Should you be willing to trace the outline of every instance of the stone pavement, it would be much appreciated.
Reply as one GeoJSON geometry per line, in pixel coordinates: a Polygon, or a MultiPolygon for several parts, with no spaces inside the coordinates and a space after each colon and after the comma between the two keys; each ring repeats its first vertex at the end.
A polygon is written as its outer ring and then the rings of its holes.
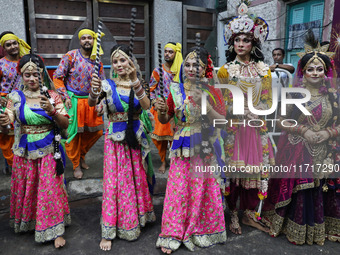
{"type": "MultiPolygon", "coordinates": [[[[101,239],[100,232],[101,199],[98,197],[79,200],[70,203],[72,219],[72,224],[66,229],[65,238],[67,242],[65,247],[59,250],[55,249],[52,242],[41,244],[34,243],[34,233],[15,234],[8,224],[8,214],[0,214],[0,255],[21,255],[25,254],[34,255],[52,255],[56,254],[75,255],[118,254],[126,255],[133,254],[163,254],[160,250],[155,247],[156,240],[161,228],[161,219],[162,205],[156,205],[155,209],[157,220],[155,223],[149,224],[142,230],[139,239],[133,242],[117,239],[113,240],[112,250],[107,252],[99,250],[99,243],[101,239]]],[[[266,234],[252,228],[244,226],[242,236],[237,236],[228,231],[228,238],[226,244],[216,246],[204,249],[198,248],[193,252],[188,251],[183,245],[174,254],[178,255],[187,254],[211,255],[212,254],[231,254],[235,255],[252,254],[259,254],[263,255],[270,254],[299,254],[303,255],[322,254],[339,254],[340,248],[340,244],[327,241],[324,246],[319,246],[315,245],[311,246],[306,245],[300,246],[295,246],[289,243],[284,236],[273,238],[266,234]]],[[[227,214],[226,219],[230,218],[227,214]]]]}
{"type": "MultiPolygon", "coordinates": [[[[160,232],[162,207],[165,191],[167,174],[160,174],[156,172],[161,163],[155,147],[152,148],[153,159],[157,182],[153,199],[157,219],[155,223],[147,225],[142,231],[141,235],[137,241],[129,242],[118,239],[114,240],[111,252],[104,252],[99,249],[100,235],[100,226],[102,183],[103,151],[103,136],[91,150],[85,159],[91,168],[85,171],[84,180],[74,180],[71,164],[68,160],[65,175],[71,210],[72,224],[66,229],[65,238],[67,242],[66,247],[56,251],[52,243],[40,244],[35,243],[33,233],[16,234],[9,226],[9,210],[10,176],[0,175],[0,255],[20,255],[25,254],[34,255],[57,254],[73,255],[118,254],[162,254],[160,250],[155,247],[157,237],[160,232]]],[[[273,238],[266,234],[247,226],[243,226],[241,236],[237,236],[228,231],[228,238],[226,244],[204,249],[197,248],[194,253],[187,250],[183,245],[174,254],[248,254],[304,254],[308,255],[319,254],[340,254],[340,244],[327,241],[324,246],[312,245],[294,246],[282,235],[277,238],[273,238]]],[[[5,165],[1,154],[0,167],[5,165]]],[[[226,212],[226,219],[229,224],[230,217],[226,212]]]]}

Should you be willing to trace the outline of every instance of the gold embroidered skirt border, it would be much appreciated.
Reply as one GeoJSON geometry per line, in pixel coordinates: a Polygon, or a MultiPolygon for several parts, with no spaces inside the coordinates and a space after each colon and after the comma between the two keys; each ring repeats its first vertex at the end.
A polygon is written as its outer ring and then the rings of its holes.
{"type": "Polygon", "coordinates": [[[217,244],[221,244],[225,243],[227,239],[227,234],[225,230],[221,232],[211,234],[195,235],[190,236],[188,239],[182,241],[172,237],[158,237],[156,245],[158,248],[163,247],[169,249],[173,251],[177,250],[180,246],[182,242],[190,251],[194,251],[195,246],[201,247],[204,248],[212,246],[217,244]]]}
{"type": "Polygon", "coordinates": [[[151,212],[147,212],[147,213],[143,215],[139,215],[139,223],[135,228],[129,229],[118,228],[115,226],[107,226],[101,221],[102,238],[108,240],[112,240],[116,238],[117,235],[120,239],[128,240],[126,241],[132,241],[136,240],[139,236],[141,231],[139,227],[143,227],[147,224],[146,223],[153,222],[157,219],[153,211],[151,212]]]}
{"type": "Polygon", "coordinates": [[[326,237],[325,232],[325,223],[317,224],[313,226],[307,225],[300,225],[288,218],[284,218],[279,215],[274,211],[268,211],[262,214],[264,219],[263,221],[266,225],[270,225],[270,235],[277,236],[281,233],[285,234],[287,238],[290,242],[295,243],[298,245],[301,245],[306,243],[310,245],[316,243],[319,245],[323,245],[326,237]]]}
{"type": "MultiPolygon", "coordinates": [[[[63,235],[65,231],[65,226],[67,226],[71,224],[71,218],[70,214],[66,214],[65,216],[64,214],[64,221],[49,228],[41,231],[35,231],[35,241],[39,243],[41,243],[54,240],[58,237],[63,235]]],[[[15,233],[32,231],[35,230],[36,222],[36,220],[31,220],[27,222],[22,221],[19,223],[15,223],[13,218],[10,221],[10,226],[14,229],[15,233]]]]}

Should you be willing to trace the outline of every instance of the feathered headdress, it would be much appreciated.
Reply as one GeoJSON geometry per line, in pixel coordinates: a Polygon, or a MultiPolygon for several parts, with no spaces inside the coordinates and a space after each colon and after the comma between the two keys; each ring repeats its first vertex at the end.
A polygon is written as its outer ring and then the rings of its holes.
{"type": "Polygon", "coordinates": [[[326,55],[330,58],[332,58],[335,54],[335,52],[328,52],[329,48],[329,44],[326,44],[322,46],[321,47],[320,43],[315,37],[312,31],[310,30],[309,30],[306,36],[304,47],[305,52],[300,52],[296,54],[301,58],[307,54],[314,53],[318,53],[326,55]]]}
{"type": "Polygon", "coordinates": [[[329,47],[329,44],[326,44],[322,46],[321,47],[320,43],[315,37],[312,31],[310,29],[306,35],[304,47],[304,52],[300,52],[296,54],[301,58],[308,54],[314,54],[314,56],[306,63],[305,68],[311,63],[316,60],[320,61],[324,66],[325,68],[326,66],[323,60],[318,55],[318,54],[322,54],[328,56],[326,57],[332,58],[335,54],[335,52],[330,52],[328,51],[329,47]]]}

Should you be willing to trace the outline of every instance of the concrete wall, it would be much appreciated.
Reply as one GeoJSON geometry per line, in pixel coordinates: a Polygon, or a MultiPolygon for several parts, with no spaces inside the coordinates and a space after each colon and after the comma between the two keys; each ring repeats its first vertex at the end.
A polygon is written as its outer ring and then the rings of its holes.
{"type": "Polygon", "coordinates": [[[154,0],[153,5],[153,9],[151,14],[153,18],[153,22],[151,32],[151,41],[152,67],[158,66],[158,58],[157,43],[160,42],[163,48],[166,43],[170,41],[175,42],[179,42],[183,44],[182,32],[183,14],[182,10],[184,5],[189,5],[212,9],[216,8],[215,7],[215,0],[188,0],[180,1],[158,0],[154,0]]]}
{"type": "Polygon", "coordinates": [[[189,5],[201,7],[206,8],[215,9],[215,2],[217,1],[213,0],[198,0],[200,1],[196,0],[183,0],[183,5],[189,5]]]}
{"type": "Polygon", "coordinates": [[[1,17],[0,28],[0,34],[4,31],[11,31],[15,34],[21,39],[25,40],[26,42],[26,30],[24,12],[24,7],[23,0],[1,0],[0,17],[1,17]]]}
{"type": "Polygon", "coordinates": [[[154,0],[152,13],[151,14],[153,17],[153,22],[151,32],[151,43],[152,65],[151,70],[158,65],[157,45],[160,41],[161,44],[163,49],[165,45],[168,41],[174,42],[180,42],[182,45],[182,3],[176,1],[158,0],[154,0]]]}

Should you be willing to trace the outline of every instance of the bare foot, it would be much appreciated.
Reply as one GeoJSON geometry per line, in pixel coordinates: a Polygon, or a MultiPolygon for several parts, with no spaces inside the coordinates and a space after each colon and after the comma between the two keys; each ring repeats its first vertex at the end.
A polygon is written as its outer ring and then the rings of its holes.
{"type": "Polygon", "coordinates": [[[160,173],[164,174],[166,170],[166,161],[165,159],[163,163],[162,161],[162,164],[158,170],[160,173]]]}
{"type": "Polygon", "coordinates": [[[326,237],[328,240],[335,242],[337,241],[340,242],[340,235],[335,234],[333,235],[328,234],[326,237]]]}
{"type": "Polygon", "coordinates": [[[85,163],[85,159],[80,158],[82,159],[80,159],[80,164],[82,169],[87,169],[85,170],[89,169],[89,166],[85,163]]]}
{"type": "Polygon", "coordinates": [[[241,228],[239,224],[238,212],[237,211],[233,211],[232,213],[231,211],[231,222],[229,226],[230,231],[235,234],[237,235],[241,235],[242,233],[241,228]]]}
{"type": "Polygon", "coordinates": [[[164,247],[161,247],[162,252],[166,254],[171,254],[172,250],[164,247]]]}
{"type": "Polygon", "coordinates": [[[235,228],[232,223],[229,225],[229,227],[230,231],[235,234],[237,235],[241,235],[242,234],[242,230],[240,226],[239,226],[235,228]]]}
{"type": "Polygon", "coordinates": [[[66,242],[66,240],[62,237],[58,237],[54,240],[54,244],[55,248],[60,248],[64,246],[65,246],[66,242]]]}
{"type": "Polygon", "coordinates": [[[102,250],[107,251],[111,250],[112,241],[111,240],[107,240],[103,238],[100,243],[100,247],[102,250]]]}
{"type": "Polygon", "coordinates": [[[246,225],[251,226],[257,229],[267,233],[269,232],[269,228],[266,227],[257,222],[253,221],[255,220],[250,219],[246,216],[243,216],[242,221],[243,224],[246,225]]]}
{"type": "Polygon", "coordinates": [[[77,179],[82,179],[83,175],[83,172],[81,170],[80,165],[78,166],[74,169],[74,177],[77,179]]]}

